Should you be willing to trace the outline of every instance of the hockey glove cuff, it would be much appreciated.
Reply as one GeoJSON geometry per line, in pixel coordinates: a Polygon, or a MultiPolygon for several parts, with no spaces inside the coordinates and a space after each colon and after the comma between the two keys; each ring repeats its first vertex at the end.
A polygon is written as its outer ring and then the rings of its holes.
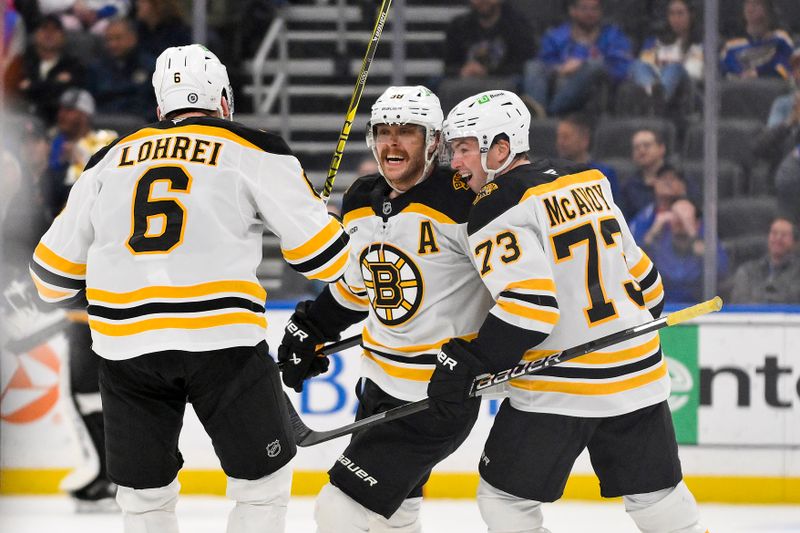
{"type": "Polygon", "coordinates": [[[278,349],[278,360],[282,365],[282,379],[285,385],[300,393],[303,389],[303,381],[327,371],[329,366],[329,359],[325,356],[318,356],[317,352],[325,342],[338,340],[338,335],[336,338],[326,337],[322,332],[308,317],[307,311],[313,301],[301,301],[297,306],[295,311],[287,323],[284,336],[278,349]]]}
{"type": "Polygon", "coordinates": [[[475,350],[474,346],[469,342],[457,338],[451,340],[443,346],[437,357],[437,365],[427,389],[431,404],[431,408],[435,415],[442,417],[448,417],[457,416],[457,413],[463,411],[463,404],[468,400],[472,384],[476,376],[482,375],[488,371],[484,362],[475,350]]]}

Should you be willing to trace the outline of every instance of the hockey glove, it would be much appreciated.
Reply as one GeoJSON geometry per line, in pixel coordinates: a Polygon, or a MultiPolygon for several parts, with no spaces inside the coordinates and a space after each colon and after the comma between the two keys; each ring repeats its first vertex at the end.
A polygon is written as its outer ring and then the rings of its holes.
{"type": "Polygon", "coordinates": [[[468,342],[458,338],[452,339],[443,346],[437,357],[437,365],[427,389],[431,404],[430,408],[436,416],[447,418],[457,416],[464,411],[464,405],[468,400],[471,387],[475,377],[488,372],[486,366],[478,355],[472,349],[472,345],[468,342]]]}
{"type": "Polygon", "coordinates": [[[308,319],[307,310],[313,301],[301,301],[297,306],[295,311],[287,323],[284,336],[278,350],[278,360],[282,365],[282,379],[285,385],[300,393],[303,389],[303,381],[327,371],[329,364],[329,359],[325,356],[316,355],[318,351],[326,341],[339,339],[329,339],[308,319]]]}

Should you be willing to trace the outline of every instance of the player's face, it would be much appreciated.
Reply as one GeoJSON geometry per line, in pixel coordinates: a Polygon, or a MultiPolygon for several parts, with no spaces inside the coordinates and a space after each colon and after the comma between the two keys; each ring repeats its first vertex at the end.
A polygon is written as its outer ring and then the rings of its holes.
{"type": "Polygon", "coordinates": [[[450,142],[450,148],[452,153],[451,160],[451,167],[459,172],[460,176],[467,184],[473,192],[477,193],[485,185],[487,178],[487,174],[484,170],[481,163],[481,155],[477,139],[472,137],[456,139],[450,142]]]}
{"type": "Polygon", "coordinates": [[[411,124],[401,125],[389,125],[381,124],[376,126],[374,132],[379,164],[385,177],[396,190],[405,191],[411,188],[419,179],[424,169],[425,161],[425,131],[423,127],[411,124]]]}

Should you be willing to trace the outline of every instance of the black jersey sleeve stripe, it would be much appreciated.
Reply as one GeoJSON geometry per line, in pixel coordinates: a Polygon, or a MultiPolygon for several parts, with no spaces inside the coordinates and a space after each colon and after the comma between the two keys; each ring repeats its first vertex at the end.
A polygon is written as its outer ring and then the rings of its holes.
{"type": "Polygon", "coordinates": [[[478,347],[478,353],[482,354],[489,372],[497,372],[511,367],[518,363],[526,352],[539,344],[547,338],[547,334],[537,331],[521,328],[508,323],[489,313],[480,329],[478,336],[473,342],[478,347]]]}
{"type": "Polygon", "coordinates": [[[340,254],[347,245],[349,237],[346,233],[341,232],[339,237],[332,242],[327,248],[308,260],[294,264],[290,264],[293,269],[301,273],[307,273],[315,270],[321,267],[340,254]]]}
{"type": "Polygon", "coordinates": [[[427,365],[435,366],[437,362],[437,354],[423,354],[413,357],[402,356],[377,350],[370,347],[365,349],[374,354],[376,354],[384,358],[395,362],[408,364],[427,365]]]}
{"type": "Polygon", "coordinates": [[[114,308],[96,305],[89,305],[88,310],[90,315],[111,320],[123,320],[153,314],[168,314],[189,313],[220,310],[235,308],[248,310],[257,313],[264,313],[264,306],[243,298],[227,297],[209,300],[188,302],[154,302],[127,308],[114,308]]]}
{"type": "Polygon", "coordinates": [[[506,290],[501,292],[499,296],[504,298],[524,301],[535,305],[551,307],[558,309],[557,299],[555,297],[546,295],[539,295],[515,292],[506,290]]]}
{"type": "Polygon", "coordinates": [[[29,264],[31,269],[36,275],[40,279],[46,283],[60,288],[74,290],[80,290],[85,288],[85,280],[81,279],[76,279],[63,276],[54,273],[41,266],[37,261],[30,261],[29,264]]]}
{"type": "Polygon", "coordinates": [[[657,270],[653,264],[650,269],[649,273],[643,278],[639,285],[642,291],[646,291],[655,284],[658,278],[659,274],[657,270]]]}
{"type": "Polygon", "coordinates": [[[641,360],[631,363],[615,367],[589,368],[578,368],[559,366],[554,366],[538,372],[535,375],[563,378],[580,379],[607,379],[620,377],[647,369],[658,365],[662,358],[660,348],[657,352],[641,360]]]}

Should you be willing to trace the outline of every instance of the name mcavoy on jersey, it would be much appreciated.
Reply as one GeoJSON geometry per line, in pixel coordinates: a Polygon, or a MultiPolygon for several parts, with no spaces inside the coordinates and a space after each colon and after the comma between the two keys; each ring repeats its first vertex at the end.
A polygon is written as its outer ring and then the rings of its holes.
{"type": "Polygon", "coordinates": [[[118,167],[126,167],[153,160],[179,160],[216,166],[223,146],[221,142],[185,136],[168,136],[152,140],[148,140],[138,145],[126,146],[122,148],[118,167]]]}
{"type": "Polygon", "coordinates": [[[543,199],[551,228],[586,214],[611,210],[600,185],[594,185],[577,187],[561,190],[549,197],[543,199]]]}

